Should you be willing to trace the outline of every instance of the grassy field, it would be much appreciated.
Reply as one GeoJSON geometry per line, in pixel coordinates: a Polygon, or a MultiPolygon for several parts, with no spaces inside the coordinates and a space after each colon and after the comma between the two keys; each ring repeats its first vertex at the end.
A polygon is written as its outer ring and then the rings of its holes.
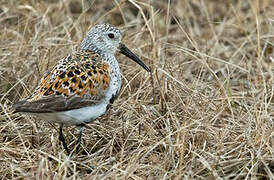
{"type": "MultiPolygon", "coordinates": [[[[0,179],[186,179],[274,179],[274,22],[274,2],[270,0],[116,0],[64,0],[60,1],[24,0],[1,0],[0,7],[0,161],[0,179]],[[85,34],[92,25],[106,22],[119,27],[123,32],[123,42],[153,69],[150,74],[122,55],[117,54],[122,73],[123,85],[120,95],[108,113],[87,126],[84,132],[82,149],[79,154],[68,157],[58,139],[58,126],[31,116],[12,113],[12,104],[30,95],[38,83],[43,73],[68,53],[77,49],[85,34]]],[[[64,132],[70,148],[74,148],[79,129],[73,127],[67,127],[64,132]]]]}

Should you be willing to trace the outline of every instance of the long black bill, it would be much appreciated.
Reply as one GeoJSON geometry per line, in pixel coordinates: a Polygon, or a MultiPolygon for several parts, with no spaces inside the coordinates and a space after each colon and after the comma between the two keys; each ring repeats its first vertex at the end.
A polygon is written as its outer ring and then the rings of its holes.
{"type": "Polygon", "coordinates": [[[151,71],[150,68],[147,67],[134,53],[127,48],[124,44],[120,43],[119,48],[118,48],[120,51],[120,53],[126,56],[134,61],[142,67],[147,71],[149,72],[151,71]]]}

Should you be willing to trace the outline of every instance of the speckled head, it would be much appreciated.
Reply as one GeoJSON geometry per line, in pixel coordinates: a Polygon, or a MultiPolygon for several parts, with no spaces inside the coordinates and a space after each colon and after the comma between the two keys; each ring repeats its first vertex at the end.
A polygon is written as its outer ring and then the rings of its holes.
{"type": "MultiPolygon", "coordinates": [[[[114,56],[114,54],[117,50],[118,49],[120,53],[124,54],[126,56],[134,61],[141,66],[150,73],[150,69],[132,52],[123,44],[121,42],[121,37],[122,35],[120,30],[119,29],[108,24],[103,24],[101,25],[97,25],[91,28],[84,39],[81,44],[81,50],[90,50],[95,52],[103,56],[114,56]]],[[[106,61],[110,59],[115,60],[117,59],[113,58],[105,58],[106,61]]]]}
{"type": "Polygon", "coordinates": [[[121,37],[122,35],[120,30],[119,29],[108,24],[103,24],[101,25],[97,25],[91,28],[84,39],[81,44],[81,50],[91,50],[103,55],[104,54],[114,54],[116,51],[121,41],[121,37]]]}

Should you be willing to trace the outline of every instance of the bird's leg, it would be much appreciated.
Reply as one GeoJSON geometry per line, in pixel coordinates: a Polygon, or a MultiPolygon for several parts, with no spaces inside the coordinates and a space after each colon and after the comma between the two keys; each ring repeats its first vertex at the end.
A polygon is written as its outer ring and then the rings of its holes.
{"type": "Polygon", "coordinates": [[[79,135],[76,143],[77,143],[76,151],[76,155],[79,151],[79,149],[81,145],[81,142],[83,130],[85,125],[83,124],[79,125],[80,129],[79,130],[79,135]]]}
{"type": "Polygon", "coordinates": [[[60,124],[59,129],[59,139],[62,143],[64,148],[69,156],[70,154],[70,150],[69,150],[65,141],[65,139],[63,135],[62,128],[63,128],[63,124],[60,124]]]}

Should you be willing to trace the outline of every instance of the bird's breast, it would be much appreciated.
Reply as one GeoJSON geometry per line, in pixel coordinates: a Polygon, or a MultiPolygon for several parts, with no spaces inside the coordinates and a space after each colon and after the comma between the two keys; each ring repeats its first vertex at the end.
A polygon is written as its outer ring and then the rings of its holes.
{"type": "Polygon", "coordinates": [[[107,104],[111,104],[115,101],[114,100],[118,94],[120,90],[121,86],[121,79],[120,72],[118,71],[112,71],[110,74],[110,85],[108,89],[105,93],[105,99],[107,103],[107,104]]]}

